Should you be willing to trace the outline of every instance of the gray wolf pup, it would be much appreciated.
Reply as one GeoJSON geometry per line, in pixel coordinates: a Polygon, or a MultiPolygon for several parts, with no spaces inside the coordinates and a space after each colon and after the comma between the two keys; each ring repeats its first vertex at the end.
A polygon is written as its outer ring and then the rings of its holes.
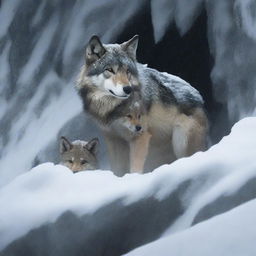
{"type": "Polygon", "coordinates": [[[205,149],[208,126],[208,122],[203,105],[203,100],[198,91],[185,81],[176,76],[150,68],[137,62],[136,57],[136,51],[138,43],[138,35],[128,41],[121,44],[103,44],[97,36],[93,36],[89,41],[85,51],[85,62],[78,77],[77,86],[78,91],[82,99],[85,112],[89,113],[98,123],[102,130],[108,147],[110,161],[112,169],[117,175],[121,175],[130,168],[129,158],[130,152],[129,144],[120,132],[113,128],[114,122],[123,115],[123,110],[129,105],[132,100],[134,90],[138,90],[141,96],[145,108],[147,120],[147,131],[152,135],[151,137],[144,168],[146,170],[151,170],[163,164],[170,163],[176,159],[191,155],[197,151],[205,149]]]}
{"type": "Polygon", "coordinates": [[[66,138],[63,135],[60,140],[60,152],[61,164],[64,165],[74,172],[74,173],[87,170],[93,170],[98,168],[98,161],[96,155],[99,142],[97,138],[95,138],[89,141],[89,142],[78,140],[71,142],[66,138]]]}

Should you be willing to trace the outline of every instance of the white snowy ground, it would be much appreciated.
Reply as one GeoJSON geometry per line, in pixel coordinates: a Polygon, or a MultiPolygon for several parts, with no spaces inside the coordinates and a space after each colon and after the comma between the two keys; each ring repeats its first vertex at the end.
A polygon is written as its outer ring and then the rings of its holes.
{"type": "Polygon", "coordinates": [[[74,174],[65,167],[48,163],[37,166],[30,171],[17,177],[10,183],[0,189],[0,251],[13,241],[21,237],[31,230],[48,222],[54,222],[65,210],[70,210],[79,215],[87,213],[92,213],[100,207],[120,198],[124,198],[122,203],[129,204],[152,194],[157,199],[162,200],[179,186],[183,181],[190,180],[204,173],[204,179],[194,181],[195,183],[182,199],[186,212],[180,216],[164,235],[166,237],[136,250],[129,255],[176,255],[219,255],[232,256],[237,255],[256,255],[255,249],[256,233],[255,225],[256,201],[254,200],[231,211],[190,228],[191,223],[200,209],[222,195],[228,195],[237,190],[249,180],[256,176],[256,118],[245,118],[234,126],[230,135],[222,139],[220,143],[212,147],[206,152],[200,152],[189,158],[180,159],[172,164],[163,166],[151,173],[142,175],[136,174],[128,174],[121,178],[114,176],[110,171],[91,171],[74,174]],[[241,250],[247,253],[241,254],[241,250]]]}
{"type": "Polygon", "coordinates": [[[256,206],[256,199],[253,200],[238,207],[224,214],[219,215],[207,221],[201,223],[177,234],[168,236],[134,250],[126,255],[133,256],[171,256],[169,255],[182,256],[194,255],[197,256],[256,256],[256,230],[255,226],[256,206]]]}

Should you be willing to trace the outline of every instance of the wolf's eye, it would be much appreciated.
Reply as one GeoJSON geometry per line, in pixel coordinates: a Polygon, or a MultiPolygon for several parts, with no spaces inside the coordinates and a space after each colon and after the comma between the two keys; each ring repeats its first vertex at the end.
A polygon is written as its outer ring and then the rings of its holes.
{"type": "Polygon", "coordinates": [[[83,165],[87,163],[87,161],[85,160],[81,160],[81,164],[83,165]]]}
{"type": "Polygon", "coordinates": [[[131,77],[131,73],[130,70],[127,70],[127,75],[129,79],[131,77]]]}
{"type": "Polygon", "coordinates": [[[128,114],[127,117],[130,119],[132,119],[132,115],[128,114]]]}
{"type": "Polygon", "coordinates": [[[68,161],[71,165],[73,162],[72,160],[68,160],[68,161]]]}
{"type": "Polygon", "coordinates": [[[108,67],[104,70],[113,74],[115,74],[114,70],[110,67],[108,67]]]}

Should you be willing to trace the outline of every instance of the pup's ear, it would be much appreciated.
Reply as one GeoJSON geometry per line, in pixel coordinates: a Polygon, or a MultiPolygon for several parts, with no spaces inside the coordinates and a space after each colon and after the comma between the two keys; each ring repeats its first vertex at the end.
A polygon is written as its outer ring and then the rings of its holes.
{"type": "Polygon", "coordinates": [[[73,146],[72,147],[72,143],[68,141],[68,139],[63,136],[61,136],[60,141],[60,153],[62,154],[66,152],[71,150],[73,146]]]}
{"type": "Polygon", "coordinates": [[[122,49],[127,52],[132,59],[136,60],[136,52],[138,44],[139,37],[140,36],[136,35],[134,37],[127,41],[121,44],[122,49]]]}
{"type": "Polygon", "coordinates": [[[89,65],[99,59],[105,54],[106,50],[103,46],[98,36],[94,35],[95,36],[92,36],[88,43],[86,47],[86,57],[85,55],[86,64],[89,65]]]}
{"type": "Polygon", "coordinates": [[[89,150],[92,154],[96,154],[98,150],[99,139],[98,138],[94,138],[88,142],[85,146],[87,150],[89,150]]]}

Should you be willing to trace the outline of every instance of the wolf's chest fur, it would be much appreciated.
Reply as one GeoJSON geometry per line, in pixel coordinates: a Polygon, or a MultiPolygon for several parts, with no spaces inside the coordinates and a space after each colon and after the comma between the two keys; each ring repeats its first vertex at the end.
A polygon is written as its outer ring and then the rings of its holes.
{"type": "Polygon", "coordinates": [[[120,100],[106,94],[100,90],[96,89],[98,88],[93,88],[90,86],[86,87],[86,86],[82,88],[81,88],[79,92],[82,98],[83,102],[84,110],[94,117],[100,124],[106,126],[109,122],[109,118],[110,114],[114,111],[117,106],[121,104],[120,100]]]}

